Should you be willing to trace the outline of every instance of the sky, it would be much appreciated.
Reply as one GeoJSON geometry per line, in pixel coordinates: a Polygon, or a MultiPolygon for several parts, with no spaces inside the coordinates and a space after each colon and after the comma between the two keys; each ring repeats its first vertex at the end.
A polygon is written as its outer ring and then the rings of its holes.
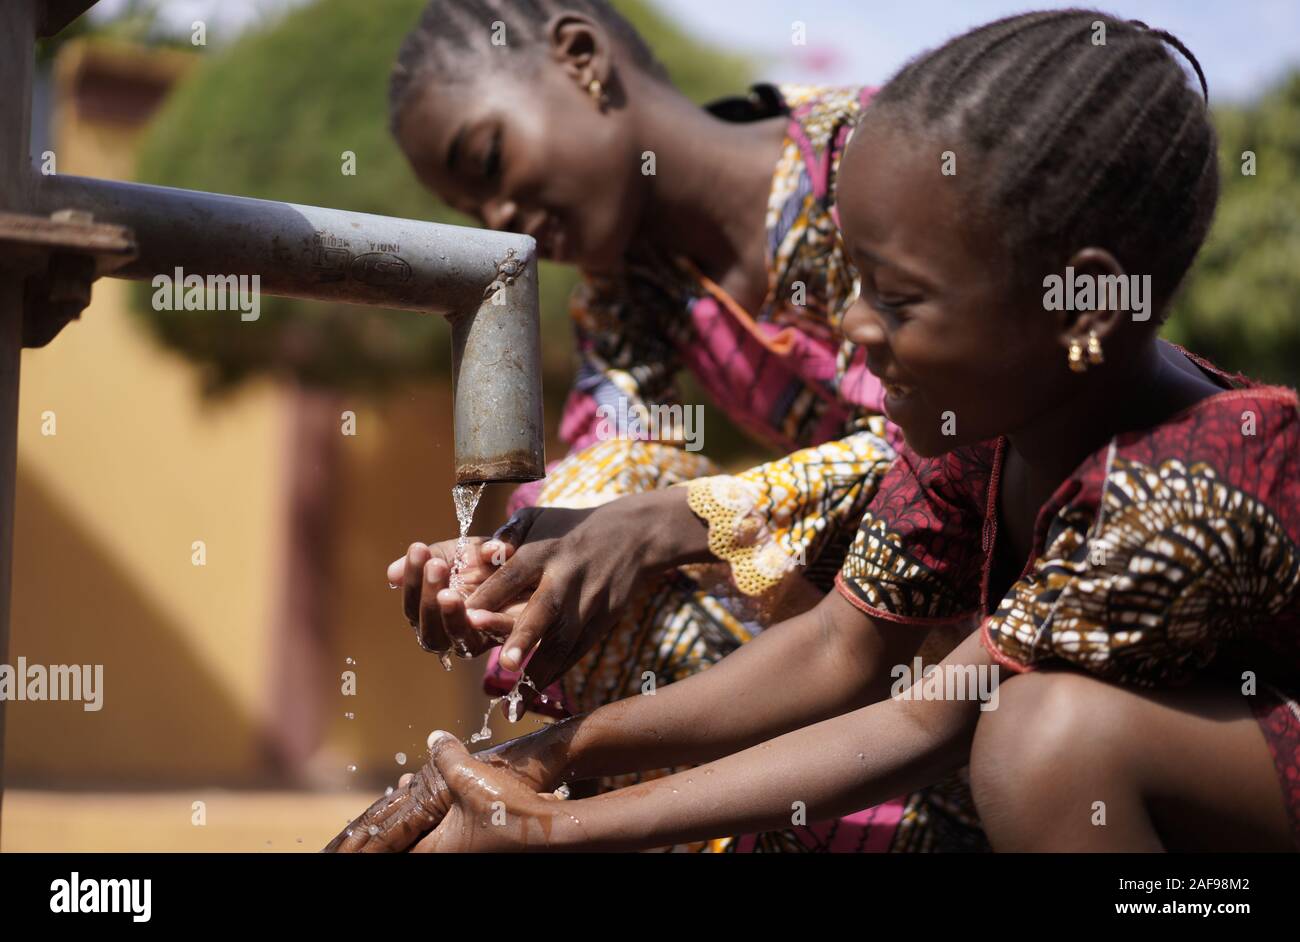
{"type": "MultiPolygon", "coordinates": [[[[685,29],[710,43],[752,55],[759,64],[759,77],[775,81],[809,81],[846,84],[882,82],[913,55],[971,27],[1027,9],[1091,5],[1084,0],[768,0],[653,0],[685,29]],[[807,44],[795,46],[796,24],[802,24],[807,44]]],[[[1095,4],[1101,8],[1173,33],[1196,54],[1207,76],[1213,100],[1247,100],[1263,92],[1289,68],[1300,68],[1300,0],[1118,0],[1095,4]]],[[[197,17],[206,20],[209,30],[247,25],[274,11],[305,0],[162,0],[163,16],[183,30],[197,17]]],[[[121,9],[127,0],[101,0],[96,10],[101,16],[121,9]]]]}

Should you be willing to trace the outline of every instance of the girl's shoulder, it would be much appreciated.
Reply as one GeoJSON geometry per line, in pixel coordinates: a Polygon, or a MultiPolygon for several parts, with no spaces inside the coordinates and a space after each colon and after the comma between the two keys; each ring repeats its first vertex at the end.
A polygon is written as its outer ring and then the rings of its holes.
{"type": "Polygon", "coordinates": [[[1295,628],[1300,622],[1300,404],[1294,391],[1234,377],[1234,387],[1211,395],[1153,427],[1116,436],[1108,446],[1085,461],[1045,508],[1047,531],[1031,571],[1016,584],[984,626],[985,642],[996,660],[1013,670],[1062,661],[1120,682],[1155,684],[1187,679],[1217,661],[1267,663],[1285,674],[1300,668],[1295,628]]]}
{"type": "Polygon", "coordinates": [[[1300,403],[1294,390],[1233,377],[1235,387],[1210,395],[1152,428],[1120,434],[1110,445],[1085,461],[1072,478],[1079,491],[1072,503],[1102,507],[1108,499],[1106,491],[1133,487],[1140,478],[1142,489],[1153,493],[1184,494],[1193,481],[1227,492],[1238,493],[1272,509],[1292,539],[1300,540],[1300,403]]]}

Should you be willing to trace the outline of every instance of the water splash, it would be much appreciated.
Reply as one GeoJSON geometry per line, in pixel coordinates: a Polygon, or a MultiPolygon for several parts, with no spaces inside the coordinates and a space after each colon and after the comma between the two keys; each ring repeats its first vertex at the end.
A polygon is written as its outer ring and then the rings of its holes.
{"type": "MultiPolygon", "coordinates": [[[[507,694],[490,699],[485,713],[481,730],[470,737],[469,743],[472,744],[491,739],[492,735],[490,724],[490,716],[495,707],[504,701],[508,704],[507,713],[508,721],[513,724],[518,722],[521,717],[519,709],[523,699],[521,688],[525,686],[537,692],[537,688],[525,674],[521,674],[511,691],[507,694]]],[[[540,702],[548,702],[543,694],[540,702]]]]}
{"type": "Polygon", "coordinates": [[[459,525],[459,532],[455,558],[450,575],[450,587],[464,595],[464,581],[461,573],[465,567],[469,541],[469,532],[473,517],[485,485],[480,483],[468,485],[456,484],[452,490],[453,501],[459,525]]]}

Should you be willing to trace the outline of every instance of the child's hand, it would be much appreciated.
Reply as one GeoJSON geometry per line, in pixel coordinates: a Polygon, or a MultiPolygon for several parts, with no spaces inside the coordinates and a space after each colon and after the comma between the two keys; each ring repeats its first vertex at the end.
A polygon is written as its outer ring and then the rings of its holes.
{"type": "Polygon", "coordinates": [[[405,556],[393,561],[386,571],[390,585],[402,587],[404,611],[424,650],[441,654],[451,651],[463,658],[476,657],[500,643],[512,630],[516,615],[523,609],[527,596],[511,600],[498,611],[467,611],[464,600],[514,553],[514,547],[500,541],[486,541],[478,536],[468,540],[463,568],[456,575],[456,587],[452,588],[452,571],[455,564],[457,539],[430,544],[413,543],[405,556]]]}
{"type": "Polygon", "coordinates": [[[463,744],[451,734],[439,731],[430,736],[430,762],[445,789],[444,813],[436,828],[412,849],[418,853],[538,851],[547,849],[552,839],[552,827],[562,817],[556,814],[559,797],[553,793],[538,793],[535,782],[502,764],[483,762],[468,753],[463,744]]]}
{"type": "Polygon", "coordinates": [[[552,765],[564,762],[564,747],[568,738],[565,731],[549,728],[470,756],[456,739],[447,733],[436,732],[429,737],[431,759],[417,772],[403,775],[392,793],[377,800],[327,845],[323,853],[395,853],[410,850],[423,837],[430,834],[444,819],[453,801],[437,758],[450,741],[460,748],[454,755],[458,767],[472,768],[477,779],[501,780],[517,783],[529,794],[552,787],[560,771],[552,765]]]}
{"type": "Polygon", "coordinates": [[[393,853],[407,851],[423,836],[432,831],[443,819],[450,804],[450,794],[433,764],[429,763],[417,772],[402,775],[396,790],[373,803],[362,815],[353,821],[322,850],[326,853],[393,853]]]}

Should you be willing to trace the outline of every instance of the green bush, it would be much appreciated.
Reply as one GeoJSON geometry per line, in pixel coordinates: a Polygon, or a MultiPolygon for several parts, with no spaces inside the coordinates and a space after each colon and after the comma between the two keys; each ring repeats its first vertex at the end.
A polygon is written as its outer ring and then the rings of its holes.
{"type": "Polygon", "coordinates": [[[1220,161],[1223,184],[1217,219],[1167,327],[1167,335],[1227,368],[1273,382],[1300,386],[1300,217],[1300,73],[1295,73],[1251,106],[1215,108],[1215,121],[1221,137],[1220,161]],[[1247,151],[1254,152],[1256,175],[1243,175],[1243,155],[1247,151]]]}

